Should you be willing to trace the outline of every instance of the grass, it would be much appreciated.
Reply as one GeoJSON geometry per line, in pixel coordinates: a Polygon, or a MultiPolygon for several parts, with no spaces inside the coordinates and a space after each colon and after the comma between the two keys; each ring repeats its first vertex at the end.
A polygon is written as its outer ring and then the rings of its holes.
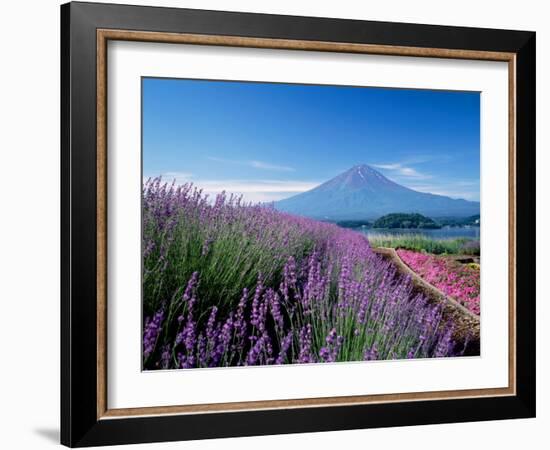
{"type": "Polygon", "coordinates": [[[479,239],[461,238],[433,239],[422,235],[398,234],[386,234],[384,235],[370,236],[369,241],[373,247],[382,247],[399,248],[435,254],[451,254],[480,255],[479,239]]]}

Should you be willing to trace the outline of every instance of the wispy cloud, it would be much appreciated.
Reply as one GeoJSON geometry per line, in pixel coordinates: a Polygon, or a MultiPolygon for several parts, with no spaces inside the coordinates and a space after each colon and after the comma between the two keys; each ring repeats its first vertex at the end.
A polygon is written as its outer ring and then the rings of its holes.
{"type": "Polygon", "coordinates": [[[259,192],[278,192],[282,193],[293,192],[302,192],[313,188],[319,185],[319,183],[313,182],[297,181],[275,180],[199,180],[196,185],[210,192],[220,192],[224,190],[228,192],[242,193],[259,192]]]}
{"type": "Polygon", "coordinates": [[[320,184],[316,182],[276,180],[201,180],[196,183],[198,187],[202,188],[206,193],[214,195],[223,191],[242,195],[245,201],[252,202],[267,202],[276,201],[312,189],[320,184]]]}
{"type": "Polygon", "coordinates": [[[176,185],[191,182],[205,193],[213,196],[223,191],[243,196],[244,201],[256,203],[261,202],[270,202],[279,200],[312,189],[320,184],[320,182],[310,181],[261,179],[251,180],[232,179],[226,180],[216,180],[194,179],[191,173],[167,172],[161,175],[162,179],[169,183],[175,181],[176,185]]]}
{"type": "Polygon", "coordinates": [[[225,158],[214,157],[210,157],[207,158],[211,161],[227,164],[246,166],[258,169],[274,171],[292,172],[296,170],[291,167],[287,166],[274,164],[262,161],[256,160],[233,160],[225,158]]]}
{"type": "Polygon", "coordinates": [[[422,158],[420,157],[414,160],[411,159],[398,162],[371,164],[374,167],[383,170],[387,176],[397,182],[417,191],[447,196],[452,198],[479,201],[479,180],[472,180],[462,179],[456,180],[444,179],[426,172],[418,170],[412,165],[430,162],[429,158],[422,158]]]}
{"type": "Polygon", "coordinates": [[[371,166],[381,169],[388,170],[396,170],[400,168],[401,166],[402,165],[395,163],[397,164],[371,164],[371,166]]]}
{"type": "Polygon", "coordinates": [[[252,167],[262,169],[268,170],[283,171],[295,171],[295,169],[291,167],[279,165],[271,164],[264,162],[255,160],[253,161],[249,161],[249,163],[252,167]]]}
{"type": "Polygon", "coordinates": [[[423,184],[409,183],[405,184],[411,189],[422,192],[446,196],[457,199],[463,199],[473,201],[479,201],[479,183],[472,181],[462,181],[458,181],[445,183],[437,183],[423,184]]]}
{"type": "MultiPolygon", "coordinates": [[[[170,183],[175,182],[176,185],[182,185],[189,182],[193,180],[193,174],[189,172],[163,172],[160,176],[163,182],[170,183]]],[[[143,182],[146,182],[150,178],[158,177],[159,175],[155,174],[156,175],[148,175],[143,177],[143,182]]]]}
{"type": "Polygon", "coordinates": [[[373,167],[388,171],[395,175],[403,177],[421,179],[428,179],[433,177],[428,174],[419,172],[419,171],[412,167],[408,166],[403,163],[389,163],[385,164],[371,164],[373,167]]]}
{"type": "Polygon", "coordinates": [[[479,180],[460,180],[455,182],[455,184],[458,186],[469,187],[474,187],[479,188],[479,184],[480,184],[479,180]]]}

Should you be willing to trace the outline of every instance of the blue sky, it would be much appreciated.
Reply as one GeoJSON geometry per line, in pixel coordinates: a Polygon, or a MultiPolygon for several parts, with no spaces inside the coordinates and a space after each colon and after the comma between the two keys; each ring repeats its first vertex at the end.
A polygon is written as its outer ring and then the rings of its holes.
{"type": "Polygon", "coordinates": [[[357,164],[369,164],[394,181],[416,190],[479,201],[480,127],[479,93],[333,86],[143,78],[143,176],[147,177],[162,175],[167,182],[175,179],[179,184],[190,180],[212,194],[223,190],[240,193],[249,201],[269,201],[281,199],[312,188],[357,164]]]}

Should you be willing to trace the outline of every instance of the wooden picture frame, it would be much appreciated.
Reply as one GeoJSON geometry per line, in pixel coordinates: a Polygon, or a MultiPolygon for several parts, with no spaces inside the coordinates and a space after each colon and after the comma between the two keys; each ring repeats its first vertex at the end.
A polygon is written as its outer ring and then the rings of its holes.
{"type": "Polygon", "coordinates": [[[62,145],[61,158],[61,275],[61,442],[69,447],[317,431],[530,417],[535,415],[535,161],[535,33],[529,32],[239,13],[72,2],[61,7],[61,139],[62,145]],[[509,290],[509,383],[507,388],[262,401],[122,409],[110,409],[107,404],[107,309],[106,305],[107,243],[107,120],[106,116],[107,44],[108,40],[116,40],[352,53],[505,61],[509,68],[509,290]]]}

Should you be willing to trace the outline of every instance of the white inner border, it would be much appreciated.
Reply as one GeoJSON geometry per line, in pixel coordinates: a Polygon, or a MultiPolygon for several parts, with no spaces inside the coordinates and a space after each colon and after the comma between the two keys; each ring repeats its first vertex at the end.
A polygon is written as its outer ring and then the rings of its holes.
{"type": "Polygon", "coordinates": [[[114,41],[109,41],[108,46],[108,388],[108,408],[120,408],[377,394],[503,387],[508,385],[508,69],[506,62],[470,61],[443,59],[332,53],[114,41]],[[275,367],[211,369],[141,372],[141,288],[140,219],[141,167],[140,142],[141,76],[240,80],[481,91],[481,249],[483,260],[481,278],[482,356],[475,358],[344,363],[320,365],[296,365],[275,367]]]}

